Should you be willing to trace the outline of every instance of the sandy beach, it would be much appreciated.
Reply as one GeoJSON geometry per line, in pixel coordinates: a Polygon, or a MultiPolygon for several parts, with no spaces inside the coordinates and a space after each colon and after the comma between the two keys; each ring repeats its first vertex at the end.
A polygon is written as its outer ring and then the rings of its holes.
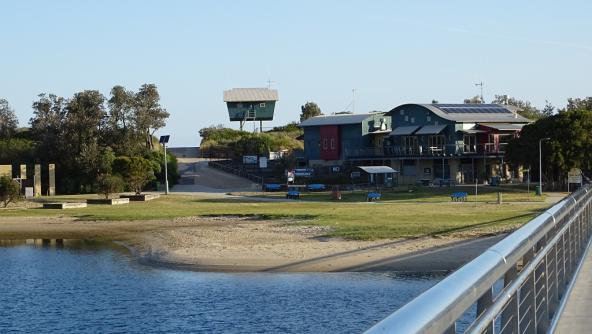
{"type": "Polygon", "coordinates": [[[336,271],[446,271],[453,270],[470,260],[499,239],[499,236],[475,239],[468,236],[424,237],[412,239],[396,239],[369,241],[356,241],[322,237],[328,230],[323,227],[304,225],[295,220],[265,220],[253,218],[229,217],[187,217],[170,220],[126,221],[83,221],[68,217],[31,218],[25,217],[2,217],[0,221],[0,239],[93,239],[119,242],[128,246],[143,264],[206,271],[245,271],[321,272],[336,271]]]}

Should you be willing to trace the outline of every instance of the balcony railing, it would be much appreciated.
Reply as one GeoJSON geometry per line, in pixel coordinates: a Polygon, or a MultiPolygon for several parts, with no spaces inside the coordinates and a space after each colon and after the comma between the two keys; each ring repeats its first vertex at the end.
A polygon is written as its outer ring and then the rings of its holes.
{"type": "Polygon", "coordinates": [[[369,158],[392,157],[434,157],[457,156],[488,155],[500,156],[505,154],[507,143],[500,143],[498,144],[490,143],[484,144],[469,145],[461,144],[453,144],[437,146],[420,145],[414,146],[386,146],[382,148],[373,147],[373,148],[354,149],[344,148],[344,154],[346,158],[369,158]]]}

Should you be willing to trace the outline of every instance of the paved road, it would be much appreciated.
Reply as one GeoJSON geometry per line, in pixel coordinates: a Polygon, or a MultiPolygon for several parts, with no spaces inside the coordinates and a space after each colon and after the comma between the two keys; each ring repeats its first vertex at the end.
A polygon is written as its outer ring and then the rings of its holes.
{"type": "Polygon", "coordinates": [[[556,331],[556,333],[592,333],[592,252],[589,250],[578,275],[577,280],[568,298],[567,303],[560,318],[556,331]]]}
{"type": "Polygon", "coordinates": [[[224,194],[228,192],[255,191],[260,189],[260,185],[254,183],[249,180],[212,168],[208,167],[208,162],[201,159],[186,159],[180,158],[178,165],[179,171],[181,175],[180,184],[174,186],[170,191],[174,193],[183,193],[194,194],[198,193],[211,194],[224,194]]]}

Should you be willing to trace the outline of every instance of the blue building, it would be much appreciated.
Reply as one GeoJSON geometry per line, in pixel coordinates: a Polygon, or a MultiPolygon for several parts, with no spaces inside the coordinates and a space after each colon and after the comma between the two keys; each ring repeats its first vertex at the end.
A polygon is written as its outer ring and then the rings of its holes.
{"type": "MultiPolygon", "coordinates": [[[[410,184],[421,182],[426,184],[442,180],[460,183],[486,182],[496,177],[507,180],[518,180],[522,178],[520,166],[514,166],[504,161],[505,148],[509,140],[519,135],[520,129],[531,121],[517,114],[517,109],[511,106],[488,104],[403,104],[380,116],[389,122],[388,133],[380,132],[375,135],[381,140],[370,140],[371,134],[354,139],[353,134],[361,131],[353,131],[347,136],[348,140],[342,147],[339,161],[354,165],[386,165],[400,171],[399,182],[410,184]]],[[[305,155],[309,161],[309,165],[321,164],[318,160],[324,158],[318,155],[313,143],[318,142],[318,135],[305,127],[305,155]]],[[[348,127],[360,129],[367,120],[360,114],[358,119],[352,117],[348,127]],[[354,126],[354,120],[362,123],[354,126]]],[[[316,117],[306,121],[310,126],[316,122],[316,117]]]]}
{"type": "Polygon", "coordinates": [[[384,138],[391,132],[391,122],[390,117],[380,111],[375,113],[361,114],[346,114],[326,116],[319,116],[308,119],[304,121],[300,124],[304,131],[304,156],[310,166],[319,166],[340,165],[345,162],[348,152],[359,150],[364,150],[375,148],[377,153],[382,152],[384,138]]]}

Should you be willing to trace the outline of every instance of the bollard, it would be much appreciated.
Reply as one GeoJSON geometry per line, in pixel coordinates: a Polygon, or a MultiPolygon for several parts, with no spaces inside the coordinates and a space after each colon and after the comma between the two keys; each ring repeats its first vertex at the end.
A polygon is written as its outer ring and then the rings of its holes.
{"type": "Polygon", "coordinates": [[[501,204],[503,203],[502,194],[503,193],[499,192],[497,194],[497,204],[501,204]]]}

